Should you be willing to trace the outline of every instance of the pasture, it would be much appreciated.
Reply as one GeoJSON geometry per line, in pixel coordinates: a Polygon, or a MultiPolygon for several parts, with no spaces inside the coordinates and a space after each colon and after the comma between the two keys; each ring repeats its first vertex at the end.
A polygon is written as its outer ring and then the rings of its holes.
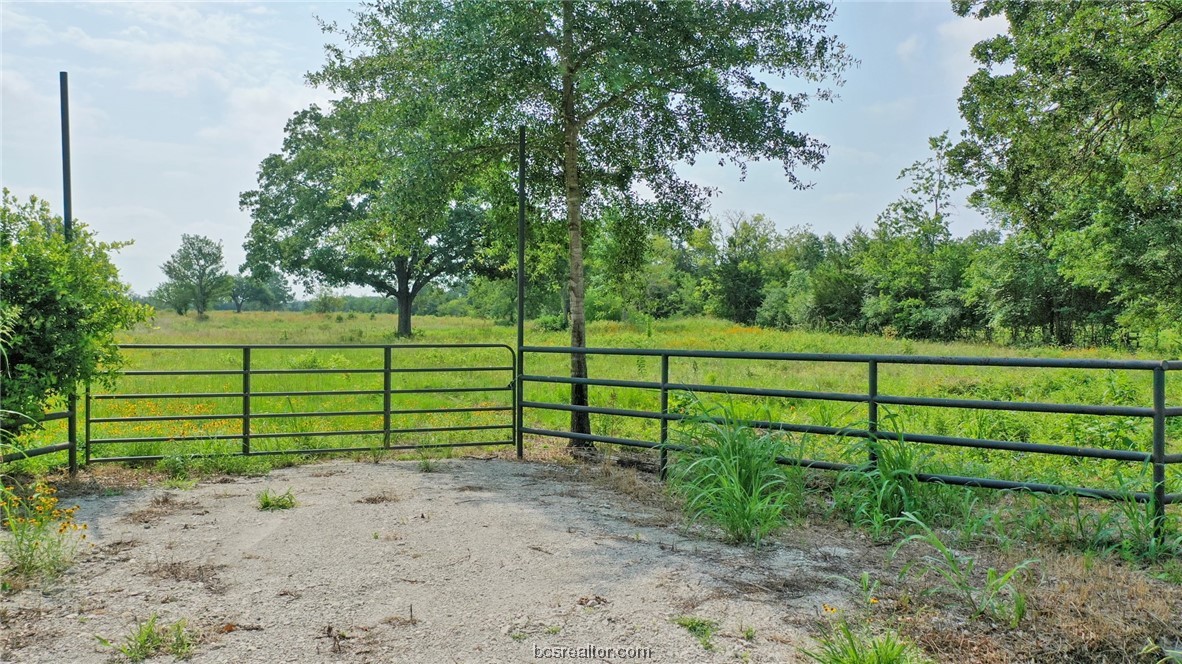
{"type": "MultiPolygon", "coordinates": [[[[1161,359],[1153,350],[1121,353],[1108,349],[1011,348],[972,344],[936,344],[878,337],[776,331],[745,327],[710,319],[688,319],[640,324],[601,322],[590,324],[588,346],[819,353],[872,353],[905,355],[1161,359]]],[[[878,391],[890,395],[1144,407],[1151,405],[1152,375],[1146,371],[885,365],[879,369],[878,391]]],[[[883,405],[880,409],[883,430],[1145,452],[1151,449],[1151,418],[883,405]]],[[[125,343],[151,344],[396,344],[394,315],[217,312],[206,322],[160,312],[153,323],[125,336],[125,343]]],[[[178,422],[144,420],[93,425],[91,438],[184,437],[195,440],[186,444],[126,443],[94,448],[93,457],[132,455],[179,456],[237,451],[240,421],[213,417],[241,412],[242,404],[227,398],[92,400],[92,418],[194,415],[212,419],[178,422]]],[[[1015,452],[916,445],[927,471],[1067,485],[1149,490],[1151,475],[1146,465],[1015,452]]],[[[380,447],[383,436],[322,436],[297,440],[265,437],[308,432],[381,430],[380,395],[322,395],[256,397],[253,451],[323,447],[380,447]],[[372,414],[328,418],[316,414],[331,411],[372,414]]],[[[673,358],[669,381],[696,384],[852,393],[866,392],[866,366],[857,364],[673,358]]],[[[252,377],[254,392],[381,390],[382,350],[269,349],[253,351],[251,370],[310,370],[324,373],[259,375],[252,377]]],[[[222,376],[125,376],[113,393],[212,393],[241,391],[241,350],[127,350],[128,370],[226,371],[222,376]]],[[[722,401],[747,418],[854,429],[867,420],[866,405],[817,400],[673,393],[670,408],[689,412],[722,401]]],[[[418,317],[415,344],[514,343],[514,329],[481,319],[418,317]]],[[[394,370],[457,366],[508,367],[513,358],[503,349],[410,349],[393,353],[394,370]]],[[[392,409],[493,408],[511,405],[510,391],[394,394],[392,409]]],[[[509,385],[513,372],[397,373],[395,390],[474,388],[509,385]]],[[[411,413],[394,417],[393,428],[489,427],[511,424],[510,412],[411,413]]],[[[654,381],[660,376],[656,358],[591,356],[588,365],[593,378],[654,381]]],[[[803,434],[793,437],[793,446],[810,459],[859,462],[864,451],[853,440],[803,434]]],[[[635,410],[660,410],[656,390],[594,386],[590,391],[591,406],[635,410]]],[[[424,445],[512,439],[509,431],[477,429],[469,432],[414,432],[392,436],[393,445],[424,445]]],[[[599,435],[658,441],[658,421],[594,414],[593,429],[599,435]]],[[[566,356],[530,354],[526,359],[525,373],[558,376],[568,373],[566,356]]],[[[566,413],[527,408],[523,423],[530,428],[564,429],[566,413]]],[[[561,403],[568,398],[565,385],[528,383],[524,400],[561,403]]],[[[561,346],[568,342],[567,334],[527,328],[526,345],[561,346]]],[[[546,454],[565,445],[565,440],[526,438],[526,454],[546,454]]],[[[1182,418],[1172,418],[1167,425],[1167,452],[1182,452],[1182,418]]],[[[1182,372],[1166,372],[1168,405],[1176,405],[1182,392],[1182,372]]],[[[1182,479],[1175,465],[1167,479],[1169,492],[1182,491],[1182,479]]],[[[38,437],[47,442],[61,436],[61,427],[50,426],[38,437]]]]}

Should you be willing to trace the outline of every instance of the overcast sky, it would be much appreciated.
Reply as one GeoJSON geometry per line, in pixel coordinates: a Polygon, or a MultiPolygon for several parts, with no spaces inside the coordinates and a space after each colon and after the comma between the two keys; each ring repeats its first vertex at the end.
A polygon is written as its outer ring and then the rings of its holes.
{"type": "MultiPolygon", "coordinates": [[[[238,193],[254,188],[259,161],[281,148],[283,124],[296,110],[331,98],[327,91],[308,88],[302,77],[323,63],[324,36],[316,19],[348,23],[353,2],[113,3],[52,4],[5,1],[2,6],[2,159],[0,181],[22,199],[32,195],[47,198],[58,215],[62,207],[58,71],[70,72],[74,216],[98,231],[101,240],[135,240],[116,259],[125,280],[142,294],[164,280],[159,266],[178,247],[182,233],[205,235],[223,241],[229,269],[239,266],[250,218],[238,209],[238,193]]],[[[765,213],[781,227],[809,224],[816,232],[842,235],[857,225],[871,226],[877,213],[904,191],[898,170],[927,154],[927,138],[949,128],[955,135],[963,126],[956,108],[957,96],[974,67],[968,52],[975,42],[1004,30],[1005,22],[959,19],[946,1],[926,3],[839,3],[833,30],[862,64],[849,72],[837,102],[814,105],[793,124],[830,144],[829,159],[819,171],[805,174],[815,187],[802,193],[788,185],[778,164],[752,164],[746,179],[706,158],[683,171],[690,179],[721,189],[713,210],[765,213]]],[[[979,215],[961,205],[952,230],[961,235],[985,225],[979,215]]]]}

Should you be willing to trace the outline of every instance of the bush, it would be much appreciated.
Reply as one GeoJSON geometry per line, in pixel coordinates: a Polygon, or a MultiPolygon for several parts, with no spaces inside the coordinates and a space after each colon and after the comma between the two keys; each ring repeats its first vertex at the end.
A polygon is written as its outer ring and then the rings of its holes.
{"type": "Polygon", "coordinates": [[[535,322],[538,330],[550,332],[559,332],[568,329],[568,321],[565,316],[559,315],[545,315],[537,318],[535,322]]]}
{"type": "MultiPolygon", "coordinates": [[[[65,242],[60,218],[52,216],[47,203],[34,197],[22,205],[4,188],[0,220],[0,274],[4,275],[3,299],[0,303],[0,317],[10,325],[0,361],[4,384],[0,408],[9,413],[22,413],[34,418],[47,410],[51,399],[69,394],[81,382],[109,383],[122,363],[115,338],[116,331],[129,329],[150,317],[152,308],[132,302],[128,285],[122,283],[109,255],[129,243],[100,243],[84,225],[75,224],[73,243],[65,242]]],[[[4,420],[5,429],[14,434],[31,423],[27,419],[4,420]]]]}

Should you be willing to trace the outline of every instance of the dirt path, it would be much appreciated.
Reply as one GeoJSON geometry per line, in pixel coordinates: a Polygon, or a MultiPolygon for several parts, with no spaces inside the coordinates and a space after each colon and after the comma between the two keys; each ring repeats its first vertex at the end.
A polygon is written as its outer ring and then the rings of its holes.
{"type": "Polygon", "coordinates": [[[850,585],[838,577],[857,577],[861,553],[804,529],[760,551],[723,545],[681,530],[678,516],[654,501],[642,501],[582,477],[598,471],[501,460],[451,460],[436,463],[437,472],[423,473],[412,462],[372,464],[341,461],[277,470],[267,477],[201,484],[189,491],[146,490],[77,500],[95,546],[55,588],[46,593],[28,590],[3,598],[0,662],[105,662],[113,655],[95,636],[121,643],[136,622],[156,612],[166,623],[183,619],[201,635],[192,662],[524,662],[563,647],[630,648],[638,652],[598,652],[582,661],[733,662],[798,661],[797,647],[810,643],[804,633],[826,604],[841,607],[853,602],[850,585]],[[255,495],[265,488],[293,492],[299,503],[293,510],[259,512],[255,495]],[[683,615],[717,622],[710,651],[674,620],[683,615]]]}

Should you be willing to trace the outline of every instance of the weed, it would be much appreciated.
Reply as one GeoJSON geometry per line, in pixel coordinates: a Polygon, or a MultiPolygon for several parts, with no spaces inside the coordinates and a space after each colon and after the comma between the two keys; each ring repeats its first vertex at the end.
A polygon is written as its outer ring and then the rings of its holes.
{"type": "Polygon", "coordinates": [[[274,493],[268,488],[257,494],[258,509],[265,511],[273,511],[293,508],[296,504],[296,499],[289,488],[284,494],[274,493]]]}
{"type": "Polygon", "coordinates": [[[843,618],[834,626],[830,628],[818,639],[819,651],[800,650],[801,654],[820,664],[919,664],[927,661],[914,646],[890,632],[877,636],[856,634],[843,618]]]}
{"type": "Polygon", "coordinates": [[[553,625],[549,626],[545,630],[547,634],[551,635],[555,635],[562,631],[562,625],[553,625]]]}
{"type": "Polygon", "coordinates": [[[140,662],[160,654],[169,654],[178,659],[187,659],[192,655],[194,644],[193,638],[187,629],[187,622],[183,619],[169,625],[160,625],[158,614],[152,614],[147,620],[134,626],[121,645],[116,646],[110,641],[100,636],[95,635],[102,646],[115,649],[131,662],[140,662]]]}
{"type": "Polygon", "coordinates": [[[754,641],[756,637],[756,631],[754,627],[746,627],[741,630],[743,639],[750,642],[754,641]]]}
{"type": "Polygon", "coordinates": [[[160,459],[157,463],[157,467],[161,470],[165,472],[170,480],[188,480],[190,477],[190,471],[191,461],[189,457],[178,455],[170,455],[160,459]]]}
{"type": "Polygon", "coordinates": [[[423,473],[431,473],[436,471],[436,466],[433,459],[430,456],[424,455],[419,458],[417,466],[419,471],[423,473]]]}
{"type": "Polygon", "coordinates": [[[919,505],[921,485],[916,475],[924,460],[914,445],[910,445],[901,439],[873,438],[853,447],[855,455],[875,458],[874,463],[855,470],[848,471],[839,476],[835,490],[836,508],[845,514],[852,524],[868,529],[875,540],[889,539],[897,529],[897,519],[906,512],[915,512],[919,505]]]}
{"type": "Polygon", "coordinates": [[[679,432],[694,449],[697,457],[673,465],[671,476],[673,489],[686,498],[685,508],[694,520],[705,518],[719,525],[730,542],[756,544],[782,524],[785,512],[800,503],[804,481],[792,482],[777,460],[785,454],[784,436],[779,433],[758,430],[739,420],[732,404],[705,411],[705,415],[693,419],[687,431],[679,432]],[[717,412],[721,416],[711,417],[710,412],[717,412]]]}
{"type": "Polygon", "coordinates": [[[73,520],[78,507],[60,508],[54,487],[38,480],[26,489],[13,485],[0,487],[0,513],[3,517],[3,526],[9,532],[0,541],[0,549],[7,557],[11,566],[9,570],[15,578],[52,580],[68,568],[85,538],[86,524],[78,524],[73,520]]]}
{"type": "Polygon", "coordinates": [[[1005,622],[1016,629],[1026,614],[1026,595],[1016,586],[1036,560],[1026,560],[1003,572],[988,567],[984,584],[981,588],[974,585],[973,576],[976,562],[973,558],[960,556],[943,542],[930,527],[913,514],[905,513],[898,521],[918,528],[920,532],[909,536],[896,546],[892,555],[904,546],[912,542],[925,543],[939,555],[926,555],[917,562],[906,565],[900,572],[900,579],[905,578],[918,568],[920,578],[933,571],[943,579],[944,584],[928,591],[928,595],[943,589],[958,597],[974,619],[985,614],[994,619],[1005,622]]]}
{"type": "Polygon", "coordinates": [[[701,618],[690,616],[678,616],[672,621],[676,624],[684,628],[693,636],[697,639],[704,649],[709,650],[714,650],[714,645],[712,638],[719,626],[716,622],[701,618]]]}
{"type": "Polygon", "coordinates": [[[161,486],[165,488],[185,491],[193,489],[197,485],[197,480],[191,479],[169,478],[162,482],[161,486]]]}

